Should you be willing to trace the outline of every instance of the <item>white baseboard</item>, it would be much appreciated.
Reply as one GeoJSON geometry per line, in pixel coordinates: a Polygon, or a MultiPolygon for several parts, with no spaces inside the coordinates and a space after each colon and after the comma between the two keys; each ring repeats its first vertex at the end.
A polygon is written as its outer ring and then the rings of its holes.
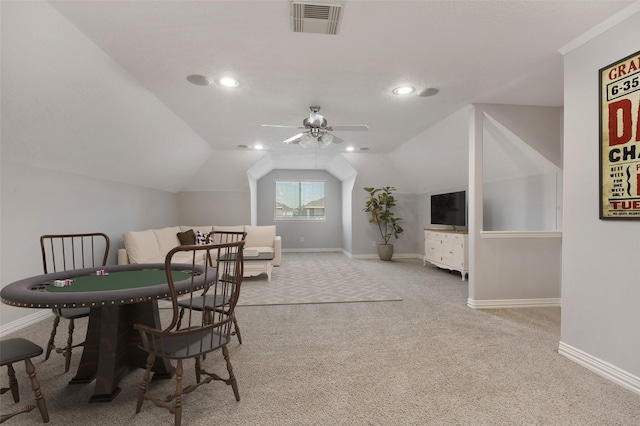
{"type": "Polygon", "coordinates": [[[282,249],[283,254],[287,252],[291,253],[302,252],[308,253],[317,252],[341,252],[344,250],[340,248],[293,248],[291,249],[282,249]]]}
{"type": "Polygon", "coordinates": [[[3,337],[9,334],[31,325],[43,320],[43,319],[54,316],[51,310],[41,310],[34,313],[28,315],[19,319],[6,324],[0,325],[0,337],[3,337]]]}
{"type": "MultiPolygon", "coordinates": [[[[340,252],[350,258],[355,259],[379,259],[378,254],[353,254],[344,249],[340,248],[293,248],[291,249],[282,249],[282,252],[295,253],[297,252],[302,253],[325,252],[340,252]]],[[[417,259],[424,260],[424,255],[412,253],[394,253],[392,257],[399,259],[417,259]]]]}
{"type": "Polygon", "coordinates": [[[468,307],[475,309],[487,309],[510,308],[519,308],[542,307],[561,307],[561,298],[522,299],[510,299],[488,300],[476,300],[469,298],[467,304],[468,307]]]}
{"type": "Polygon", "coordinates": [[[602,360],[560,341],[559,346],[558,353],[563,356],[603,377],[611,381],[640,395],[640,377],[634,375],[602,360]]]}
{"type": "MultiPolygon", "coordinates": [[[[418,259],[422,260],[424,256],[416,254],[408,253],[394,253],[392,258],[401,259],[418,259]]],[[[349,254],[348,256],[355,259],[379,259],[379,254],[349,254]]]]}

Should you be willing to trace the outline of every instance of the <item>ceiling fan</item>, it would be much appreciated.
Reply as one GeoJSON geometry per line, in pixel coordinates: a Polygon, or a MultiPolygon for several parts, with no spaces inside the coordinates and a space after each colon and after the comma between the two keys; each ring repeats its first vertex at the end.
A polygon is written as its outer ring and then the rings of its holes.
{"type": "Polygon", "coordinates": [[[343,140],[328,132],[335,131],[364,131],[368,130],[368,125],[352,125],[328,126],[327,121],[323,116],[319,114],[320,106],[310,106],[311,114],[303,120],[303,126],[273,125],[263,123],[262,127],[288,128],[305,130],[283,141],[286,144],[297,144],[305,148],[311,146],[314,139],[317,140],[318,146],[322,147],[326,147],[333,143],[334,144],[342,143],[343,140]]]}

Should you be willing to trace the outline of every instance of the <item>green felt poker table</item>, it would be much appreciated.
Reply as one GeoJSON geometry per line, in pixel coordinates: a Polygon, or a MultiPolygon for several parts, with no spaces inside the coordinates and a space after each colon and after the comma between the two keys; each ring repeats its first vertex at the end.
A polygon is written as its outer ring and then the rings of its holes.
{"type": "MultiPolygon", "coordinates": [[[[90,313],[83,353],[77,371],[70,384],[88,383],[95,380],[95,388],[89,402],[105,402],[113,400],[120,391],[118,385],[123,376],[132,369],[145,367],[146,353],[137,347],[141,336],[132,326],[138,322],[154,327],[161,327],[157,301],[170,296],[164,264],[131,264],[68,271],[36,276],[19,280],[4,287],[0,292],[1,302],[13,306],[29,308],[73,308],[90,307],[90,313]],[[54,280],[71,280],[70,286],[58,287],[54,286],[54,280]],[[96,275],[96,270],[104,270],[106,275],[96,275]]],[[[189,290],[191,265],[172,265],[172,272],[176,289],[179,294],[189,290]]],[[[157,358],[154,365],[154,379],[171,378],[174,369],[167,360],[157,358]]],[[[206,275],[213,278],[217,275],[214,267],[206,275]]],[[[204,287],[204,278],[201,283],[196,276],[197,286],[204,287]]],[[[200,272],[204,272],[206,266],[199,266],[200,272]]]]}

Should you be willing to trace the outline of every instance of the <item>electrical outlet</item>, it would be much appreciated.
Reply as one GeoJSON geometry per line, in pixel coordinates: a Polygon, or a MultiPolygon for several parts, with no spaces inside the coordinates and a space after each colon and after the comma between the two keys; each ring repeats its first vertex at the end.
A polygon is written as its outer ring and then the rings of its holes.
{"type": "Polygon", "coordinates": [[[377,243],[376,245],[376,241],[372,241],[372,247],[376,247],[377,243]]]}

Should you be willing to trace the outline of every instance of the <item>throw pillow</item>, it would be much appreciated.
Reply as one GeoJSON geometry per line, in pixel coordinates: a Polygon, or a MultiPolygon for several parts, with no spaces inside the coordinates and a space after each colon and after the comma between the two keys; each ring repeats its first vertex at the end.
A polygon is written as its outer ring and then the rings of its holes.
{"type": "Polygon", "coordinates": [[[196,245],[206,245],[212,243],[210,242],[212,237],[211,233],[202,232],[200,231],[196,231],[195,236],[195,241],[196,245]]]}
{"type": "Polygon", "coordinates": [[[194,229],[189,229],[188,231],[177,233],[177,236],[182,246],[183,245],[195,245],[196,243],[196,235],[193,230],[194,229]]]}

